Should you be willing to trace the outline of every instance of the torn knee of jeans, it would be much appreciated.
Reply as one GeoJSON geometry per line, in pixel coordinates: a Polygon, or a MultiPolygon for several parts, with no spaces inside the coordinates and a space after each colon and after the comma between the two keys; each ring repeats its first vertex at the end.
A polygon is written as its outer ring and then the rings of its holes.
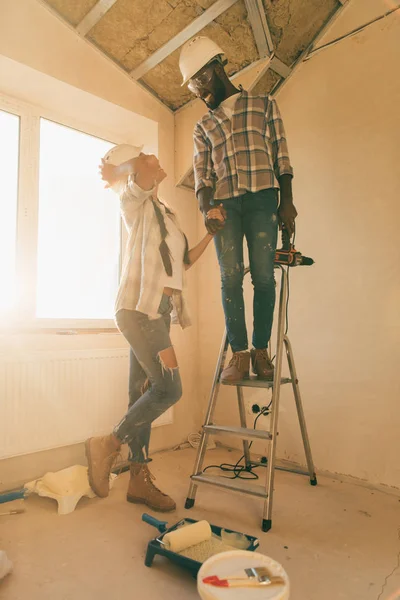
{"type": "Polygon", "coordinates": [[[159,352],[158,357],[163,370],[171,372],[174,370],[178,369],[178,365],[177,360],[173,346],[159,352]]]}

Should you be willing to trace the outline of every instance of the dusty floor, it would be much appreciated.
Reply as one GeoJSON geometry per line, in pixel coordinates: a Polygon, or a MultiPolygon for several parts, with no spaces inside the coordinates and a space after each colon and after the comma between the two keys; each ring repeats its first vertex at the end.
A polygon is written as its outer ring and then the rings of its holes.
{"type": "MultiPolygon", "coordinates": [[[[192,449],[156,455],[152,467],[160,487],[173,493],[179,509],[167,517],[171,523],[186,515],[255,535],[261,537],[260,551],[282,563],[291,578],[292,588],[291,600],[383,600],[400,587],[400,567],[390,576],[383,592],[385,580],[398,565],[400,546],[400,498],[327,478],[320,478],[318,488],[309,486],[305,477],[277,472],[273,529],[265,535],[260,532],[261,500],[203,486],[199,489],[195,508],[186,512],[183,507],[188,488],[188,478],[195,456],[192,449]]],[[[0,545],[14,562],[14,573],[0,583],[0,600],[92,600],[145,598],[186,600],[198,598],[195,582],[183,571],[158,557],[150,570],[143,563],[147,543],[155,534],[155,530],[141,521],[142,507],[128,504],[125,500],[128,474],[120,476],[108,499],[81,500],[75,512],[67,516],[57,516],[55,501],[33,496],[26,501],[27,513],[8,517],[0,517],[0,545]]],[[[209,454],[211,461],[233,460],[235,454],[218,448],[209,454]]]]}

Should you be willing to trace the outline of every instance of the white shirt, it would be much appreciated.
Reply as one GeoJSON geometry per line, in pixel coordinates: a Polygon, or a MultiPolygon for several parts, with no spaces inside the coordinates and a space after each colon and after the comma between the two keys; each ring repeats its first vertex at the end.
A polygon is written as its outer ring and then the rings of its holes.
{"type": "MultiPolygon", "coordinates": [[[[167,228],[171,219],[165,211],[165,206],[153,196],[153,190],[147,191],[142,190],[130,176],[127,183],[121,193],[120,200],[121,213],[128,233],[128,239],[122,268],[120,284],[115,305],[115,312],[121,309],[134,310],[144,313],[151,319],[159,318],[158,310],[167,278],[159,248],[161,241],[160,229],[155,212],[153,202],[157,202],[165,220],[167,228]]],[[[179,322],[183,329],[191,324],[185,298],[185,275],[183,267],[183,249],[180,262],[182,269],[181,276],[177,268],[176,273],[182,282],[181,291],[177,290],[173,295],[174,311],[171,317],[174,323],[179,322]]],[[[176,254],[176,265],[180,260],[176,254]]],[[[170,241],[167,236],[168,246],[170,241]]],[[[175,227],[179,229],[177,223],[175,227]]]]}
{"type": "Polygon", "coordinates": [[[231,120],[232,120],[232,116],[234,111],[234,107],[236,102],[236,99],[240,96],[241,92],[238,92],[221,102],[220,106],[224,111],[227,117],[231,120]]]}

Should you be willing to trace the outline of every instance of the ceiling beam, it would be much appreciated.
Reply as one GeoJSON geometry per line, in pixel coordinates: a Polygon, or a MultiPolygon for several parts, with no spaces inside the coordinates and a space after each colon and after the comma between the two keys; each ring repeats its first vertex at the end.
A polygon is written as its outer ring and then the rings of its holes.
{"type": "Polygon", "coordinates": [[[270,68],[279,75],[284,78],[288,77],[291,73],[292,69],[283,62],[278,58],[275,56],[273,56],[271,62],[270,68]]]}
{"type": "Polygon", "coordinates": [[[118,0],[99,0],[89,12],[76,27],[76,30],[80,35],[85,36],[100,20],[116,2],[118,0]]]}
{"type": "Polygon", "coordinates": [[[245,0],[246,10],[247,8],[248,17],[253,33],[257,48],[260,58],[268,56],[273,52],[273,43],[266,17],[262,0],[245,0]]]}
{"type": "Polygon", "coordinates": [[[218,0],[213,4],[191,23],[185,28],[131,71],[131,76],[136,80],[142,77],[190,39],[207,26],[211,22],[235,4],[239,0],[218,0]]]}
{"type": "Polygon", "coordinates": [[[304,60],[312,50],[314,50],[319,41],[320,41],[346,9],[351,4],[351,0],[344,0],[342,3],[340,0],[340,5],[327,19],[322,27],[312,40],[308,47],[304,50],[291,67],[290,72],[287,76],[277,83],[271,91],[271,94],[275,94],[288,81],[290,77],[297,68],[304,60]]]}

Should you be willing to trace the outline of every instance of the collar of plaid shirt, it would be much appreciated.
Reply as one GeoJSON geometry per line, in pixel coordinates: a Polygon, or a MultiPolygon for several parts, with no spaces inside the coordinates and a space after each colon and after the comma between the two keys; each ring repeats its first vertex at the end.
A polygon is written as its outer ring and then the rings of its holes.
{"type": "Polygon", "coordinates": [[[232,118],[228,118],[221,106],[203,116],[195,126],[194,135],[194,170],[196,195],[203,187],[213,187],[215,200],[223,200],[242,195],[247,192],[257,192],[264,189],[279,188],[279,178],[285,174],[294,175],[290,162],[285,131],[276,100],[266,94],[251,95],[241,88],[241,93],[236,101],[232,118]]]}

